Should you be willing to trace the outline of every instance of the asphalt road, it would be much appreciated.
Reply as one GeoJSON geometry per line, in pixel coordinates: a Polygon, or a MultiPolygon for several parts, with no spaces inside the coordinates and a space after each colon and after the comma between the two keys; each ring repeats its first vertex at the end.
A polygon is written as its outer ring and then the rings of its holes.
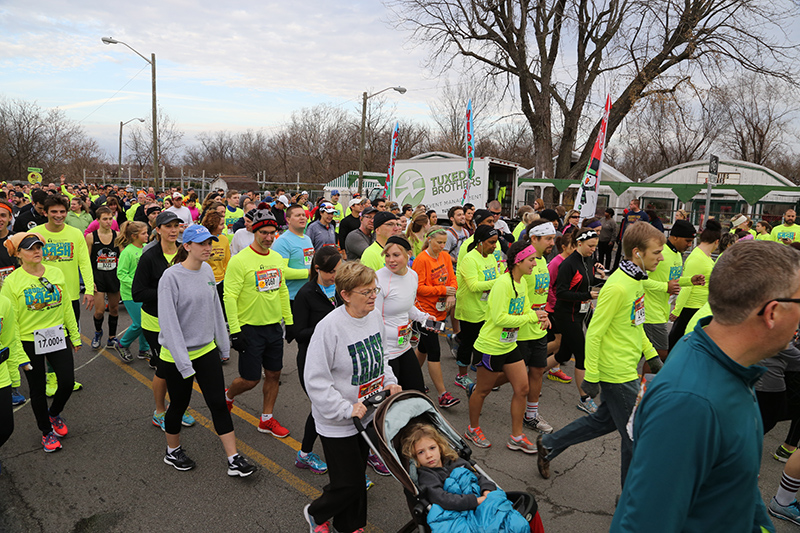
{"type": "MultiPolygon", "coordinates": [[[[245,479],[227,477],[223,448],[213,430],[208,411],[196,386],[191,408],[199,423],[181,431],[183,445],[198,465],[193,471],[180,472],[163,463],[165,435],[152,424],[153,399],[150,383],[153,374],[144,360],[123,364],[113,352],[91,350],[88,339],[75,357],[76,378],[85,388],[73,394],[63,414],[70,431],[60,451],[45,455],[29,404],[16,408],[14,434],[0,451],[0,532],[135,532],[142,531],[199,532],[234,531],[307,532],[302,507],[316,497],[328,479],[294,467],[294,460],[310,405],[299,385],[295,362],[296,344],[285,346],[283,380],[274,416],[292,432],[285,440],[256,432],[262,398],[259,388],[238,396],[233,415],[239,450],[259,465],[259,471],[245,479]]],[[[614,434],[568,449],[551,464],[551,480],[540,479],[536,466],[536,456],[508,450],[503,444],[509,432],[509,385],[487,397],[480,425],[494,445],[488,449],[474,449],[474,457],[505,490],[527,490],[536,496],[546,532],[596,532],[609,530],[619,486],[619,437],[614,434]]],[[[393,478],[379,476],[368,470],[376,485],[369,492],[368,533],[397,532],[410,518],[400,486],[393,478]]],[[[540,406],[543,415],[557,430],[579,416],[575,386],[545,380],[540,406]]],[[[770,457],[789,427],[783,422],[765,437],[760,483],[765,502],[775,493],[783,466],[770,457]]],[[[463,402],[444,413],[457,430],[467,426],[466,393],[452,385],[451,392],[463,402]]],[[[442,340],[444,373],[452,380],[457,368],[442,340]]],[[[224,367],[227,384],[237,375],[235,350],[229,364],[224,367]]],[[[94,331],[90,314],[83,310],[81,325],[83,333],[94,331]]],[[[775,524],[779,532],[796,531],[796,526],[784,522],[775,524]]],[[[120,317],[120,331],[131,323],[124,311],[120,317]]],[[[28,395],[24,377],[22,391],[28,395]]]]}

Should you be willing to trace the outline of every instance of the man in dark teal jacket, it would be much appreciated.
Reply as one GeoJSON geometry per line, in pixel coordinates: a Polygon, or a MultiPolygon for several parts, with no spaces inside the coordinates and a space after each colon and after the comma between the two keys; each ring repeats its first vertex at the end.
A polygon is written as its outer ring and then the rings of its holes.
{"type": "Polygon", "coordinates": [[[717,261],[709,282],[709,302],[714,316],[702,319],[691,333],[678,342],[662,369],[649,387],[635,413],[633,458],[611,528],[611,532],[679,532],[683,531],[774,532],[758,487],[763,435],[762,422],[753,386],[765,370],[753,364],[780,351],[792,338],[800,318],[800,252],[769,241],[751,241],[734,245],[717,261]],[[731,279],[745,279],[748,283],[730,283],[731,279]]]}

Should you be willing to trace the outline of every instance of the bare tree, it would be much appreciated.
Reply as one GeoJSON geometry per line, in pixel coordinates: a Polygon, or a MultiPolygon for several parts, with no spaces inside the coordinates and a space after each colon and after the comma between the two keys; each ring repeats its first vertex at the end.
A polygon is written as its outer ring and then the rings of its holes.
{"type": "MultiPolygon", "coordinates": [[[[436,131],[433,135],[433,140],[440,150],[460,155],[465,153],[465,131],[466,109],[469,101],[472,100],[473,130],[477,132],[488,133],[482,128],[483,116],[491,110],[493,98],[487,83],[480,83],[476,81],[460,83],[454,86],[446,83],[442,89],[439,98],[429,103],[431,117],[437,125],[436,131]]],[[[482,137],[478,136],[476,140],[480,142],[482,137]]]]}
{"type": "MultiPolygon", "coordinates": [[[[148,168],[152,168],[153,155],[152,150],[152,118],[148,117],[143,124],[137,124],[127,129],[127,138],[125,142],[127,150],[127,163],[137,166],[139,171],[144,170],[146,175],[148,168]]],[[[159,108],[158,117],[159,164],[168,167],[181,161],[183,133],[174,121],[163,109],[159,108]]]]}
{"type": "Polygon", "coordinates": [[[472,65],[482,65],[488,75],[503,78],[509,90],[513,90],[533,133],[537,169],[557,178],[575,177],[587,164],[599,126],[599,119],[589,134],[579,160],[574,165],[570,160],[590,98],[599,91],[598,81],[606,82],[615,92],[606,137],[610,141],[622,121],[638,101],[654,94],[670,92],[693,75],[712,75],[736,65],[750,71],[793,80],[790,64],[797,51],[776,37],[795,13],[796,6],[760,0],[620,0],[539,0],[390,0],[397,26],[412,31],[412,38],[431,46],[431,65],[447,70],[459,56],[472,65]],[[554,122],[559,125],[560,137],[555,143],[554,122]],[[554,153],[558,156],[554,169],[551,157],[554,153]]]}

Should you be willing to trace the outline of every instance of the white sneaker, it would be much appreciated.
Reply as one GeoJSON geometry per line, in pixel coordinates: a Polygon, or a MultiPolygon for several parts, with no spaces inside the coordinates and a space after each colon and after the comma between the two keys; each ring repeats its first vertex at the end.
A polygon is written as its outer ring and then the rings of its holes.
{"type": "Polygon", "coordinates": [[[524,426],[543,434],[548,434],[553,432],[553,427],[549,423],[539,416],[535,416],[537,417],[531,418],[524,417],[523,422],[524,426]]]}

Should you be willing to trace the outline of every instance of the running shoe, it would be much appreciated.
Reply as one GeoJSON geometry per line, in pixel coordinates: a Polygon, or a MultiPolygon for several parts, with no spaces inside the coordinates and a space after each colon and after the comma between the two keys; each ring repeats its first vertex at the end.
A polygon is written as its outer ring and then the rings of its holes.
{"type": "Polygon", "coordinates": [[[129,363],[133,361],[133,356],[129,348],[129,347],[122,346],[118,339],[114,338],[115,339],[109,339],[109,347],[116,349],[120,357],[123,362],[129,363]]]}
{"type": "Polygon", "coordinates": [[[20,393],[17,388],[12,388],[12,406],[18,406],[23,404],[27,401],[25,397],[20,393]]]}
{"type": "Polygon", "coordinates": [[[158,358],[150,357],[148,359],[148,363],[149,367],[153,370],[157,370],[158,358]]]}
{"type": "Polygon", "coordinates": [[[183,426],[188,427],[192,427],[195,423],[195,419],[187,411],[183,414],[181,422],[183,426]]]}
{"type": "Polygon", "coordinates": [[[252,464],[243,456],[237,453],[233,460],[228,463],[228,468],[227,472],[229,476],[247,477],[256,471],[256,466],[252,464]]]}
{"type": "Polygon", "coordinates": [[[455,398],[448,392],[446,392],[440,396],[438,401],[440,408],[449,408],[454,406],[460,403],[460,399],[455,398]]]}
{"type": "Polygon", "coordinates": [[[234,400],[233,399],[229,399],[227,394],[229,389],[225,389],[225,398],[228,411],[231,412],[233,408],[234,404],[234,400]]]}
{"type": "Polygon", "coordinates": [[[537,452],[537,467],[540,474],[544,479],[549,479],[550,475],[549,467],[550,461],[546,458],[549,454],[551,450],[550,450],[543,445],[542,439],[542,435],[538,435],[536,444],[537,452]]]}
{"type": "Polygon", "coordinates": [[[82,383],[75,381],[74,380],[73,391],[78,391],[82,389],[83,387],[82,383]]]}
{"type": "Polygon", "coordinates": [[[180,471],[186,471],[190,470],[196,466],[196,463],[188,457],[182,447],[180,446],[171,453],[167,452],[164,457],[164,462],[169,465],[171,465],[176,469],[180,471]]]}
{"type": "Polygon", "coordinates": [[[596,404],[592,398],[588,397],[584,400],[580,399],[576,407],[580,410],[584,411],[588,414],[592,414],[596,412],[598,408],[596,404]]]}
{"type": "Polygon", "coordinates": [[[102,333],[103,335],[102,331],[96,331],[93,338],[91,342],[91,347],[94,349],[99,349],[101,345],[102,333]]]}
{"type": "Polygon", "coordinates": [[[57,381],[56,374],[53,372],[46,372],[46,396],[50,397],[54,396],[58,386],[57,381]]]}
{"type": "Polygon", "coordinates": [[[471,441],[478,447],[482,448],[486,448],[491,447],[491,443],[484,435],[480,427],[474,428],[470,428],[469,425],[466,431],[465,430],[464,436],[471,441]]]}
{"type": "Polygon", "coordinates": [[[523,417],[523,425],[527,427],[540,433],[547,434],[553,432],[553,427],[548,423],[544,419],[537,415],[536,417],[531,418],[523,417]]]}
{"type": "Polygon", "coordinates": [[[149,359],[150,359],[151,353],[149,350],[139,350],[137,355],[138,359],[144,360],[149,359]]]}
{"type": "Polygon", "coordinates": [[[60,441],[55,433],[52,431],[46,435],[42,436],[42,442],[43,448],[46,453],[51,453],[56,451],[62,448],[60,441]]]}
{"type": "Polygon", "coordinates": [[[52,428],[53,432],[60,438],[65,437],[68,433],[68,429],[64,421],[60,415],[55,417],[51,416],[49,418],[52,428]]]}
{"type": "Polygon", "coordinates": [[[166,412],[158,413],[154,411],[153,417],[152,418],[152,422],[155,426],[160,428],[163,431],[165,431],[164,421],[165,413],[166,412]]]}
{"type": "Polygon", "coordinates": [[[796,450],[788,450],[781,444],[776,450],[773,455],[775,459],[785,464],[791,456],[796,450]]]}
{"type": "Polygon", "coordinates": [[[278,438],[284,438],[288,436],[290,432],[277,421],[274,416],[267,420],[262,420],[259,422],[258,431],[263,433],[267,433],[272,435],[278,438]]]}
{"type": "Polygon", "coordinates": [[[527,454],[536,454],[537,452],[536,448],[534,444],[530,442],[526,435],[522,434],[521,439],[518,441],[513,438],[513,436],[509,436],[507,443],[507,448],[511,450],[517,451],[521,451],[527,454]]]}
{"type": "Polygon", "coordinates": [[[768,506],[768,510],[771,515],[777,518],[788,521],[796,525],[800,525],[800,505],[797,500],[795,500],[787,506],[781,506],[773,496],[768,506]]]}
{"type": "Polygon", "coordinates": [[[329,521],[327,521],[321,524],[316,524],[316,523],[309,513],[310,504],[307,504],[304,508],[303,513],[306,521],[309,525],[310,529],[310,533],[331,533],[332,531],[329,521]]]}
{"type": "Polygon", "coordinates": [[[367,459],[367,465],[371,466],[377,474],[383,476],[387,476],[391,475],[389,470],[378,456],[371,452],[370,452],[367,459]]]}
{"type": "Polygon", "coordinates": [[[548,379],[561,383],[571,383],[572,377],[569,376],[560,369],[556,371],[549,371],[547,375],[548,379]]]}
{"type": "Polygon", "coordinates": [[[470,384],[474,383],[472,379],[466,374],[462,375],[457,375],[454,380],[454,384],[460,387],[466,391],[470,384]]]}
{"type": "Polygon", "coordinates": [[[474,382],[468,385],[466,389],[468,398],[469,399],[473,393],[476,385],[474,382]]]}
{"type": "Polygon", "coordinates": [[[369,479],[368,475],[365,474],[365,476],[366,490],[367,490],[371,489],[374,485],[374,482],[369,479]]]}
{"type": "Polygon", "coordinates": [[[318,455],[312,452],[303,457],[301,456],[301,452],[298,451],[296,458],[295,465],[297,468],[308,469],[315,474],[324,474],[328,470],[326,463],[322,461],[318,455]]]}
{"type": "Polygon", "coordinates": [[[455,360],[457,358],[457,354],[460,344],[457,338],[457,334],[446,334],[446,338],[451,354],[455,360]]]}

